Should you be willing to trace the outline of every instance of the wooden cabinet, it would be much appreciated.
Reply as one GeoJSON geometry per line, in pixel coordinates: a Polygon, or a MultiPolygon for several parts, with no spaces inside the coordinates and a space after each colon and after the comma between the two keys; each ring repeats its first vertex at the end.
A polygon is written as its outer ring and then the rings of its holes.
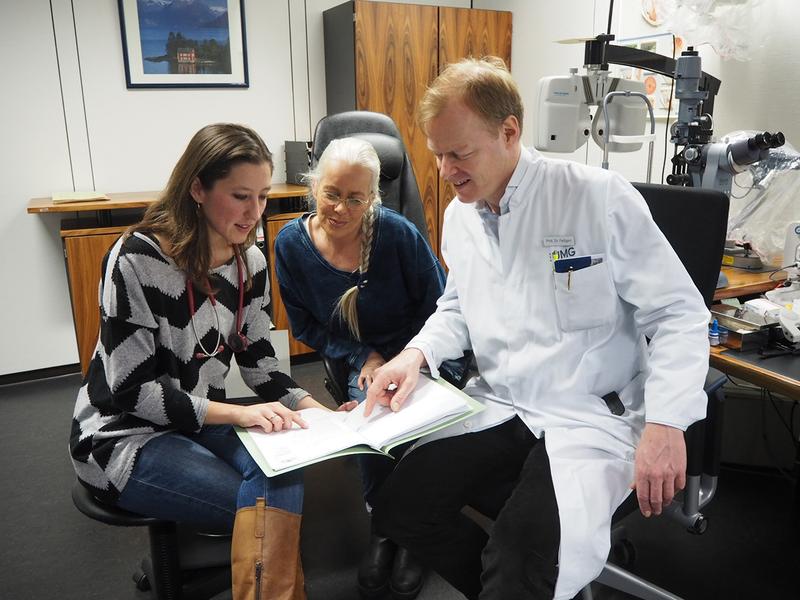
{"type": "Polygon", "coordinates": [[[442,215],[454,192],[439,179],[435,159],[427,147],[427,140],[415,121],[417,106],[428,85],[447,64],[468,56],[496,55],[503,58],[510,67],[511,52],[512,16],[510,12],[363,1],[357,0],[324,11],[326,86],[327,109],[329,114],[350,110],[369,110],[389,115],[397,124],[412,162],[424,207],[431,246],[439,250],[442,215]]]}
{"type": "MultiPolygon", "coordinates": [[[[503,58],[510,70],[511,64],[512,12],[452,8],[440,9],[438,57],[440,70],[450,63],[468,56],[479,57],[492,55],[503,58]]],[[[438,187],[438,206],[437,221],[440,233],[446,207],[455,196],[455,191],[452,185],[437,177],[438,187]]]]}
{"type": "Polygon", "coordinates": [[[275,259],[274,242],[280,230],[289,222],[304,213],[277,214],[266,219],[266,242],[268,249],[268,257],[273,323],[277,329],[286,329],[289,333],[289,355],[294,356],[314,352],[314,349],[295,339],[292,334],[285,307],[281,298],[275,268],[275,259]]]}
{"type": "Polygon", "coordinates": [[[101,265],[103,257],[126,227],[82,228],[71,228],[68,220],[62,224],[61,234],[63,241],[74,321],[81,371],[85,376],[97,342],[99,330],[98,288],[101,275],[101,265]]]}

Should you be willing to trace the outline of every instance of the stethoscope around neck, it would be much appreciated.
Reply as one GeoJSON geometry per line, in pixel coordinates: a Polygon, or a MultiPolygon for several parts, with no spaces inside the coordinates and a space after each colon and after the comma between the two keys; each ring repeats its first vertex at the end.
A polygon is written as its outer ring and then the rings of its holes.
{"type": "MultiPolygon", "coordinates": [[[[221,342],[222,338],[219,316],[217,310],[214,293],[209,295],[214,314],[217,334],[217,340],[213,352],[209,352],[204,346],[196,331],[195,320],[196,310],[192,283],[188,276],[186,280],[187,295],[190,312],[190,321],[193,333],[201,352],[195,353],[195,358],[199,360],[214,357],[225,349],[221,342]]],[[[235,354],[246,350],[250,342],[242,332],[242,325],[244,294],[243,268],[241,258],[237,252],[235,256],[237,265],[238,287],[238,306],[236,314],[236,330],[227,337],[227,344],[235,354]]]]}

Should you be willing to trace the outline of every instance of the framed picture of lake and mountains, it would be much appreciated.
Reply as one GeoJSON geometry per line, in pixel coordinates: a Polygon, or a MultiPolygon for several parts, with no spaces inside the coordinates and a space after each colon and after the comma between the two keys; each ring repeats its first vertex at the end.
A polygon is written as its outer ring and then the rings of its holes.
{"type": "Polygon", "coordinates": [[[127,88],[236,87],[248,87],[247,57],[243,0],[118,0],[127,88]]]}

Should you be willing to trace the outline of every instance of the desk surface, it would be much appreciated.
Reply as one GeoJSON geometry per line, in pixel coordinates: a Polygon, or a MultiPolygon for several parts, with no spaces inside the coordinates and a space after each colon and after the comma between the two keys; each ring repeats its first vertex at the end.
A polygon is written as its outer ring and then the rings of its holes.
{"type": "Polygon", "coordinates": [[[776,287],[778,284],[786,279],[786,275],[785,271],[780,271],[776,273],[764,272],[751,272],[746,270],[727,267],[723,267],[722,272],[727,276],[729,283],[727,287],[715,290],[714,300],[719,300],[743,296],[761,294],[776,287]]]}
{"type": "MultiPolygon", "coordinates": [[[[51,198],[34,198],[28,202],[27,213],[49,213],[68,212],[101,211],[118,209],[145,208],[156,201],[160,192],[156,191],[144,192],[114,193],[108,195],[111,200],[77,202],[54,204],[51,198]]],[[[308,187],[294,184],[274,183],[268,195],[269,199],[288,198],[305,196],[310,192],[308,187]]]]}
{"type": "Polygon", "coordinates": [[[785,395],[795,400],[800,400],[800,357],[794,356],[783,356],[764,359],[760,357],[756,351],[741,352],[717,346],[711,348],[710,365],[715,368],[734,377],[740,378],[754,384],[785,395]]]}

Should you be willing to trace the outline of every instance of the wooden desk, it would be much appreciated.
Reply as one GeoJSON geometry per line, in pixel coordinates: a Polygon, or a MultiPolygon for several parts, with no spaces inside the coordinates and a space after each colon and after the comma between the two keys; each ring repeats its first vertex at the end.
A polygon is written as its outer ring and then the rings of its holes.
{"type": "Polygon", "coordinates": [[[742,353],[722,347],[717,346],[711,348],[710,361],[711,366],[725,373],[778,393],[783,394],[794,400],[800,401],[800,357],[778,357],[756,362],[756,355],[754,351],[742,353]],[[745,357],[753,361],[745,360],[745,357]]]}
{"type": "MultiPolygon", "coordinates": [[[[78,202],[54,204],[50,198],[34,198],[29,201],[27,211],[30,214],[38,213],[104,211],[123,209],[145,208],[156,201],[160,193],[159,191],[151,191],[147,192],[136,192],[107,194],[111,200],[78,202]]],[[[268,195],[269,200],[282,198],[301,197],[306,196],[309,192],[309,187],[282,183],[275,183],[272,187],[268,195]]]]}
{"type": "MultiPolygon", "coordinates": [[[[79,213],[79,217],[61,220],[61,231],[77,342],[82,373],[86,373],[96,344],[99,330],[99,315],[97,294],[102,258],[129,225],[139,220],[143,209],[157,201],[160,192],[135,192],[133,193],[109,194],[110,200],[53,204],[50,198],[35,198],[29,201],[27,210],[30,214],[53,213],[79,213]]],[[[278,183],[274,184],[268,196],[268,213],[276,213],[266,219],[265,228],[273,312],[275,325],[279,329],[289,329],[288,319],[280,297],[274,272],[274,234],[289,220],[279,212],[284,209],[277,200],[306,197],[310,190],[305,186],[278,183]]],[[[294,354],[313,351],[298,342],[290,335],[290,347],[294,354]]]]}
{"type": "Polygon", "coordinates": [[[761,294],[776,287],[781,282],[785,280],[787,275],[785,271],[780,271],[776,273],[763,272],[759,273],[728,267],[722,267],[722,272],[727,276],[729,283],[727,287],[715,290],[714,300],[719,300],[744,296],[761,294]]]}
{"type": "MultiPolygon", "coordinates": [[[[764,361],[752,362],[744,358],[755,359],[754,351],[742,352],[719,346],[711,347],[710,365],[723,372],[800,401],[800,361],[794,360],[797,364],[797,376],[793,375],[793,367],[778,369],[785,362],[776,358],[764,361]]],[[[785,271],[756,273],[723,266],[722,271],[729,279],[729,287],[716,290],[714,300],[761,294],[774,288],[781,282],[785,280],[787,275],[785,271]]]]}

